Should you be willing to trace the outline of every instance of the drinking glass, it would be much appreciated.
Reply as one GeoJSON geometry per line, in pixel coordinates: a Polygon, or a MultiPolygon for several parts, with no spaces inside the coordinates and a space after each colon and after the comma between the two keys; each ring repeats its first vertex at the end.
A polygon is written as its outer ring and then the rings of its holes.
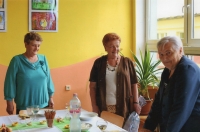
{"type": "Polygon", "coordinates": [[[103,129],[104,131],[107,127],[108,123],[107,121],[103,119],[99,119],[96,123],[97,127],[103,132],[103,129]]]}
{"type": "Polygon", "coordinates": [[[36,116],[39,111],[39,105],[35,105],[32,107],[32,111],[34,114],[34,120],[36,120],[36,116]]]}
{"type": "Polygon", "coordinates": [[[66,103],[65,105],[65,109],[69,110],[70,106],[69,103],[66,103]]]}
{"type": "Polygon", "coordinates": [[[27,126],[27,119],[26,118],[24,119],[20,119],[20,123],[25,126],[27,126]]]}
{"type": "Polygon", "coordinates": [[[66,111],[66,119],[69,120],[71,119],[71,116],[69,112],[70,107],[69,103],[66,103],[65,107],[66,111]]]}
{"type": "Polygon", "coordinates": [[[27,114],[30,118],[30,120],[32,120],[33,114],[33,109],[32,111],[33,107],[31,106],[29,106],[25,109],[27,110],[27,114]]]}

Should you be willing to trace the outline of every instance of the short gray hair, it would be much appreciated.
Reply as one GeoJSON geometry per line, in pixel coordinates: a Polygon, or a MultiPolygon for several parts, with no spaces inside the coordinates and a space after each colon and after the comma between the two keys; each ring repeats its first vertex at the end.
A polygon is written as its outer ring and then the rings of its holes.
{"type": "Polygon", "coordinates": [[[175,36],[165,36],[167,37],[163,37],[157,44],[157,49],[158,49],[165,46],[166,43],[171,42],[173,44],[172,47],[175,51],[179,50],[182,46],[182,54],[184,54],[182,41],[181,40],[179,37],[175,36]]]}

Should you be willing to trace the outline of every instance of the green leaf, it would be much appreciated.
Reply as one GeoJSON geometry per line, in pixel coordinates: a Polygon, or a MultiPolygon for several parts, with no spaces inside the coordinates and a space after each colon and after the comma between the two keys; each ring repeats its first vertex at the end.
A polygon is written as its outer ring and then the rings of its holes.
{"type": "MultiPolygon", "coordinates": [[[[151,56],[150,51],[149,52],[148,48],[146,43],[144,53],[144,55],[140,49],[139,48],[140,54],[140,61],[139,59],[131,50],[134,61],[134,63],[136,67],[136,72],[139,84],[139,88],[138,90],[140,94],[144,96],[144,95],[148,94],[148,85],[152,85],[155,86],[159,81],[158,77],[156,75],[160,73],[163,68],[161,68],[157,69],[157,67],[161,62],[160,60],[156,61],[153,61],[153,56],[151,56]]],[[[149,97],[149,95],[146,96],[149,97]]]]}

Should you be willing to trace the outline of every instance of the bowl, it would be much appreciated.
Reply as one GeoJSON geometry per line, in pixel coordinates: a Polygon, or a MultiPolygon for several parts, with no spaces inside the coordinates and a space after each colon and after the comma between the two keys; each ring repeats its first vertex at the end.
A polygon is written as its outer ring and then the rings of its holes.
{"type": "Polygon", "coordinates": [[[81,129],[82,131],[86,131],[90,129],[92,126],[92,124],[88,123],[82,123],[81,125],[81,129]]]}
{"type": "Polygon", "coordinates": [[[90,120],[94,117],[98,116],[98,114],[93,112],[86,112],[88,113],[84,112],[82,114],[81,112],[80,118],[81,120],[86,121],[90,120]]]}

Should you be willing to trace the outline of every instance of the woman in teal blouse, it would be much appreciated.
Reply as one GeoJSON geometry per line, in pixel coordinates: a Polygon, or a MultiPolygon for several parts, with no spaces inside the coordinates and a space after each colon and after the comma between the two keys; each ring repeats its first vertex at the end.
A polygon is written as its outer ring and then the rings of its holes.
{"type": "Polygon", "coordinates": [[[9,114],[13,114],[14,109],[13,102],[13,98],[16,104],[16,114],[19,114],[20,109],[21,110],[25,110],[27,106],[37,105],[41,108],[48,106],[53,108],[54,104],[52,97],[52,96],[54,92],[54,85],[52,81],[49,68],[48,63],[45,56],[37,54],[40,48],[40,47],[42,40],[41,36],[38,33],[34,32],[30,32],[25,35],[24,40],[26,51],[25,53],[14,56],[11,61],[8,68],[4,84],[4,97],[7,102],[7,106],[6,110],[9,114]]]}

